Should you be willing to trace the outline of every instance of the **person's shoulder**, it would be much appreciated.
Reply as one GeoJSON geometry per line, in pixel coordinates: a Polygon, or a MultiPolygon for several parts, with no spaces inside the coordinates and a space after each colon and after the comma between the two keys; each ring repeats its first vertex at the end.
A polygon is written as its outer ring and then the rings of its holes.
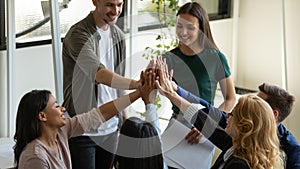
{"type": "Polygon", "coordinates": [[[206,59],[208,59],[210,61],[214,60],[218,60],[222,61],[219,63],[228,64],[226,56],[220,51],[215,49],[205,49],[204,53],[203,51],[202,54],[206,56],[210,56],[211,57],[206,57],[206,59]]]}
{"type": "Polygon", "coordinates": [[[70,27],[70,28],[67,33],[66,37],[71,36],[71,37],[75,35],[73,34],[84,34],[89,33],[87,34],[92,34],[96,32],[96,26],[94,22],[92,12],[87,15],[87,16],[70,27]]]}
{"type": "Polygon", "coordinates": [[[41,142],[36,139],[26,145],[26,146],[22,152],[21,157],[22,158],[26,161],[26,159],[46,159],[47,157],[48,150],[47,149],[41,142]]]}
{"type": "Polygon", "coordinates": [[[176,47],[170,50],[171,53],[179,52],[180,51],[179,47],[176,47]]]}
{"type": "Polygon", "coordinates": [[[28,151],[32,151],[33,154],[38,156],[42,154],[42,153],[48,151],[45,149],[47,149],[43,143],[37,139],[34,140],[27,145],[26,147],[28,146],[31,150],[28,151]]]}
{"type": "Polygon", "coordinates": [[[121,40],[125,40],[125,34],[123,30],[116,25],[110,25],[110,28],[113,33],[113,34],[117,34],[117,38],[119,38],[121,40]]]}
{"type": "Polygon", "coordinates": [[[286,128],[283,124],[279,124],[277,128],[279,135],[281,143],[284,147],[288,146],[289,147],[293,147],[293,148],[289,150],[297,151],[300,151],[300,145],[299,143],[292,133],[287,129],[286,128]]]}
{"type": "Polygon", "coordinates": [[[250,168],[247,163],[246,161],[236,157],[232,157],[230,161],[228,161],[227,166],[226,164],[224,168],[227,169],[225,168],[236,169],[250,169],[250,168]]]}
{"type": "Polygon", "coordinates": [[[171,56],[176,56],[181,55],[179,53],[180,51],[178,47],[176,47],[174,48],[169,51],[165,52],[162,56],[163,58],[170,59],[173,57],[171,56]]]}
{"type": "Polygon", "coordinates": [[[35,140],[33,140],[33,141],[26,145],[25,149],[22,152],[20,157],[19,162],[20,169],[35,168],[47,168],[47,166],[50,160],[49,159],[47,153],[50,151],[48,151],[35,140]]]}
{"type": "Polygon", "coordinates": [[[204,53],[203,51],[202,53],[214,55],[220,57],[225,57],[225,55],[219,50],[211,48],[208,48],[204,49],[204,53]]]}

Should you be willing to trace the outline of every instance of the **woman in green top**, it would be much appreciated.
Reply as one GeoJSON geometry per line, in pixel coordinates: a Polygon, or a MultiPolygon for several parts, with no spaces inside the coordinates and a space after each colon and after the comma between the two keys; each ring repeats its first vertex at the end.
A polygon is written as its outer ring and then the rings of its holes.
{"type": "MultiPolygon", "coordinates": [[[[176,29],[176,33],[179,40],[179,45],[175,48],[163,55],[166,60],[169,70],[173,69],[174,71],[173,80],[182,87],[195,95],[204,99],[213,105],[216,91],[218,83],[219,83],[224,100],[222,104],[218,107],[225,112],[230,112],[236,101],[234,85],[230,76],[231,74],[226,57],[220,52],[213,39],[210,28],[208,15],[201,5],[195,2],[190,2],[183,5],[179,10],[177,14],[176,29]]],[[[199,143],[201,134],[196,128],[194,128],[185,121],[181,120],[183,123],[192,128],[186,137],[186,140],[191,144],[195,144],[199,143]]],[[[174,112],[173,117],[179,120],[182,119],[179,110],[176,106],[172,106],[174,112]]],[[[171,168],[176,166],[172,166],[171,168]]]]}
{"type": "MultiPolygon", "coordinates": [[[[192,93],[204,99],[213,105],[217,84],[219,83],[223,96],[224,101],[219,107],[226,112],[230,112],[236,102],[234,85],[230,75],[231,75],[230,69],[226,57],[220,52],[213,39],[210,28],[208,15],[198,2],[189,2],[182,6],[177,13],[176,32],[179,42],[178,46],[163,56],[167,61],[168,68],[174,70],[174,80],[181,86],[192,93]]],[[[177,110],[173,108],[174,112],[178,112],[177,110]]]]}

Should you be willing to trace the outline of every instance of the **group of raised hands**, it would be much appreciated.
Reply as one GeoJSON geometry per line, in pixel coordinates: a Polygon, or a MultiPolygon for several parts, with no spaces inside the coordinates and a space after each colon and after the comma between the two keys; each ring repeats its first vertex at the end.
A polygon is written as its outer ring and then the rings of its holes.
{"type": "Polygon", "coordinates": [[[141,84],[138,89],[140,92],[141,97],[145,104],[154,103],[158,90],[161,94],[166,96],[176,92],[177,87],[176,82],[172,81],[173,71],[171,70],[169,74],[165,58],[163,61],[162,57],[157,57],[156,61],[152,60],[151,60],[146,69],[146,70],[141,72],[140,77],[140,82],[141,84]]]}
{"type": "MultiPolygon", "coordinates": [[[[165,58],[163,61],[162,57],[157,57],[156,61],[152,60],[151,60],[146,69],[146,70],[141,72],[140,77],[140,84],[138,88],[141,97],[145,104],[146,105],[151,103],[153,104],[155,100],[158,91],[159,93],[167,97],[170,101],[174,103],[183,111],[189,107],[190,103],[178,96],[176,92],[177,92],[178,88],[177,84],[173,81],[172,80],[173,74],[173,70],[168,71],[168,69],[165,58]]],[[[187,140],[189,144],[198,144],[202,136],[202,134],[196,128],[192,128],[190,132],[186,135],[185,139],[187,140]]]]}

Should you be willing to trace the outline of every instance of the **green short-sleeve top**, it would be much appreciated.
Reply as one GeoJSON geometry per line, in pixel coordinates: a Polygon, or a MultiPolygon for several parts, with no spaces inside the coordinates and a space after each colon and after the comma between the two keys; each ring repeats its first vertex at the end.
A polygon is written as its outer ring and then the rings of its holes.
{"type": "MultiPolygon", "coordinates": [[[[182,53],[179,48],[176,48],[166,53],[162,56],[166,59],[169,70],[173,69],[174,71],[173,80],[179,85],[183,88],[196,95],[204,99],[213,105],[216,90],[218,82],[223,79],[229,77],[231,74],[229,66],[226,58],[224,54],[217,50],[213,49],[205,49],[199,53],[195,55],[191,56],[187,56],[182,53]]],[[[179,112],[178,108],[173,107],[174,112],[179,112]]]]}

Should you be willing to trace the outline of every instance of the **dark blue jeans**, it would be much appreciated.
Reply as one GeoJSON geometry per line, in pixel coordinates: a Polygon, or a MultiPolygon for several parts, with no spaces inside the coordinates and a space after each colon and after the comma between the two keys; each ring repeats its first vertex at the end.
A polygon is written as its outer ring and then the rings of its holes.
{"type": "Polygon", "coordinates": [[[114,133],[106,136],[80,136],[69,139],[69,145],[71,156],[72,164],[72,168],[75,169],[111,169],[113,165],[115,155],[114,154],[116,150],[117,139],[117,135],[118,134],[114,133]]]}

